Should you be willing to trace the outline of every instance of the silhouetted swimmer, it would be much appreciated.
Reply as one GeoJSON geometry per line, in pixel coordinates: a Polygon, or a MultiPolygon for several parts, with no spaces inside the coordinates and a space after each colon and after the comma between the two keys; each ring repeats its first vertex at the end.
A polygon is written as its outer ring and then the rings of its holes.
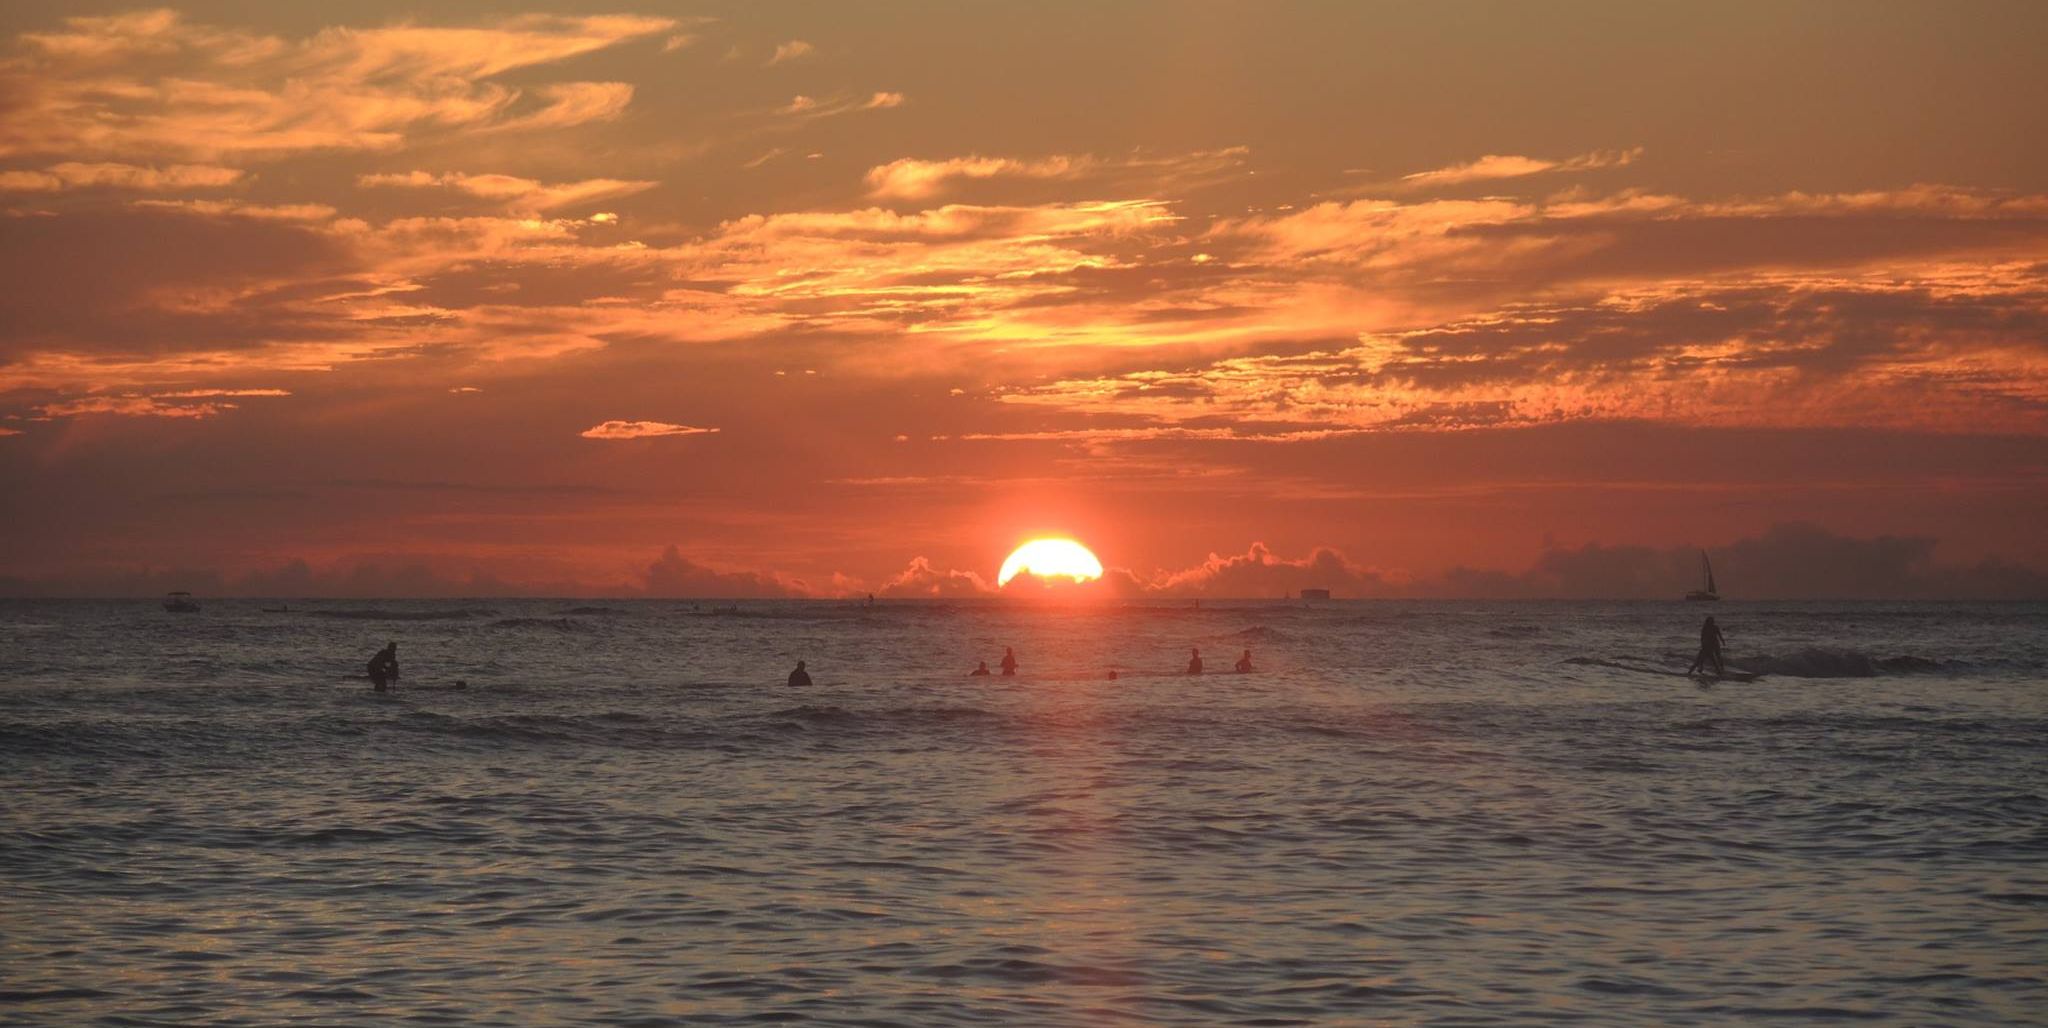
{"type": "Polygon", "coordinates": [[[1248,673],[1252,671],[1253,667],[1250,650],[1246,649],[1233,667],[1237,673],[1248,673]]]}
{"type": "Polygon", "coordinates": [[[970,672],[970,676],[989,676],[991,673],[986,661],[978,662],[977,668],[970,672]]]}
{"type": "Polygon", "coordinates": [[[367,665],[367,672],[375,691],[386,691],[387,684],[396,681],[400,675],[396,654],[396,642],[390,641],[387,646],[371,658],[367,665]]]}
{"type": "Polygon", "coordinates": [[[1712,615],[1706,617],[1701,629],[1699,652],[1686,674],[1693,674],[1699,672],[1710,663],[1716,676],[1722,676],[1725,672],[1722,655],[1725,638],[1712,615]]]}
{"type": "Polygon", "coordinates": [[[812,680],[806,669],[806,663],[800,659],[795,669],[788,675],[787,684],[792,687],[812,685],[812,680]]]}
{"type": "Polygon", "coordinates": [[[1186,673],[1190,675],[1198,675],[1203,673],[1203,662],[1200,655],[1199,648],[1192,648],[1191,658],[1188,664],[1186,673]]]}
{"type": "Polygon", "coordinates": [[[1107,674],[1107,679],[1113,681],[1118,680],[1119,676],[1117,669],[1111,668],[1107,674]]]}
{"type": "Polygon", "coordinates": [[[1006,646],[1004,655],[999,664],[1003,676],[1014,676],[1018,667],[1018,663],[1011,648],[1006,646]]]}

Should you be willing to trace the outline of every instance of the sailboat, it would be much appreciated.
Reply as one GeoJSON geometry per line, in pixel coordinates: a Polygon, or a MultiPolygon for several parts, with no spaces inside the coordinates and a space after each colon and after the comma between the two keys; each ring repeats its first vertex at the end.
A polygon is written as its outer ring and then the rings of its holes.
{"type": "Polygon", "coordinates": [[[1701,550],[1702,571],[1704,580],[1704,588],[1691,591],[1684,596],[1687,601],[1719,601],[1719,597],[1710,562],[1705,551],[1701,550]]]}

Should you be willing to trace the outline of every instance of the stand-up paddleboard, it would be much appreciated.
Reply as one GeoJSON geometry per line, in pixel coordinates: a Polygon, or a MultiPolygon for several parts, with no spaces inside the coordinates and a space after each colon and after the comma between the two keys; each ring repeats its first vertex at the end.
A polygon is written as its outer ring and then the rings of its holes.
{"type": "MultiPolygon", "coordinates": [[[[400,682],[391,682],[384,691],[391,693],[429,691],[465,691],[470,688],[465,681],[458,680],[452,683],[414,684],[404,684],[400,682]]],[[[343,675],[338,681],[351,685],[368,682],[368,675],[343,675]]]]}
{"type": "Polygon", "coordinates": [[[1566,663],[1583,666],[1602,667],[1644,674],[1690,679],[1703,682],[1729,681],[1734,682],[1750,682],[1764,677],[1758,673],[1729,669],[1718,675],[1707,672],[1692,673],[1647,665],[1618,661],[1610,661],[1587,658],[1570,658],[1566,663]]]}

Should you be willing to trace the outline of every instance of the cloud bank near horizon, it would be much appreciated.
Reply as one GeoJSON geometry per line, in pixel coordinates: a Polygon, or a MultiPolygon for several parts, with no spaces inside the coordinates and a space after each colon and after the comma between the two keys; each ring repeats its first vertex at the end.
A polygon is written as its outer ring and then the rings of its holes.
{"type": "MultiPolygon", "coordinates": [[[[272,598],[455,598],[844,599],[872,595],[892,599],[1150,600],[1295,598],[1304,589],[1329,589],[1337,599],[1673,600],[1698,583],[1700,548],[1593,544],[1546,549],[1534,565],[1519,571],[1458,567],[1429,577],[1357,562],[1335,548],[1317,547],[1301,557],[1287,557],[1256,541],[1244,553],[1210,556],[1192,567],[1141,574],[1113,566],[1095,583],[1048,583],[1041,593],[1027,580],[1002,590],[977,571],[938,568],[925,557],[912,558],[903,572],[874,583],[838,573],[821,582],[771,571],[734,569],[697,562],[671,545],[635,579],[612,582],[515,580],[480,569],[454,571],[450,562],[399,557],[339,562],[321,570],[302,560],[237,576],[199,569],[141,569],[59,581],[0,578],[0,596],[23,598],[149,598],[177,588],[209,595],[272,598]]],[[[1927,537],[1849,537],[1809,524],[1781,524],[1760,535],[1715,548],[1712,554],[1725,599],[1739,600],[2048,600],[2048,572],[1990,557],[1972,564],[1943,564],[1935,558],[1938,540],[1927,537]]]]}

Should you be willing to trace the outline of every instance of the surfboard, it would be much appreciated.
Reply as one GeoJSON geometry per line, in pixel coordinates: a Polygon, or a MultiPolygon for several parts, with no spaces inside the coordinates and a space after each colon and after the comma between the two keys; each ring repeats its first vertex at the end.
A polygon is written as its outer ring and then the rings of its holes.
{"type": "Polygon", "coordinates": [[[1724,681],[1741,682],[1752,682],[1764,676],[1760,674],[1736,670],[1729,670],[1717,675],[1702,672],[1689,676],[1706,682],[1724,681]]]}
{"type": "Polygon", "coordinates": [[[1565,663],[1581,666],[1602,667],[1639,673],[1670,677],[1687,678],[1703,682],[1727,681],[1734,682],[1750,682],[1762,678],[1763,674],[1730,669],[1717,676],[1708,672],[1693,673],[1641,664],[1585,658],[1572,658],[1565,663]]]}

